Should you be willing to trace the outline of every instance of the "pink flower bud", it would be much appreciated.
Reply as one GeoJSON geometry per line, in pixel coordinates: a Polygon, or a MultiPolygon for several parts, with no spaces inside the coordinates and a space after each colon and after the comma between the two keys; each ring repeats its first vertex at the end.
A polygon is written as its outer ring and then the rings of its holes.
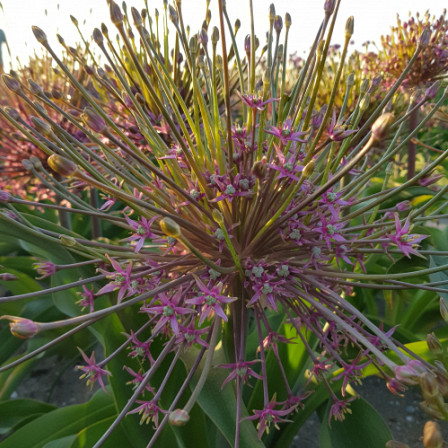
{"type": "Polygon", "coordinates": [[[0,319],[5,319],[10,320],[10,328],[12,335],[18,338],[23,339],[29,339],[35,336],[40,330],[39,325],[31,320],[23,318],[12,316],[5,315],[0,317],[0,319]]]}
{"type": "Polygon", "coordinates": [[[182,409],[177,409],[170,413],[169,419],[169,423],[174,426],[183,426],[189,421],[190,417],[188,412],[182,409]]]}
{"type": "Polygon", "coordinates": [[[395,370],[395,375],[397,379],[405,384],[410,385],[417,385],[419,382],[419,380],[426,371],[427,371],[421,362],[417,360],[410,360],[406,365],[398,366],[395,370]]]}

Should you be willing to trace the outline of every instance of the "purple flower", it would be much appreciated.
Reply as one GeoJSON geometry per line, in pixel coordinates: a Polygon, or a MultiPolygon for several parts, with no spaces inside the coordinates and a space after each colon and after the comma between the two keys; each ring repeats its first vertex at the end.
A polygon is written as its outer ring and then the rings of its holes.
{"type": "Polygon", "coordinates": [[[195,324],[193,320],[187,327],[180,325],[179,326],[180,331],[177,335],[176,344],[185,344],[186,347],[190,347],[193,344],[198,344],[208,349],[209,345],[201,336],[209,332],[210,327],[203,328],[199,329],[195,328],[195,324]]]}
{"type": "Polygon", "coordinates": [[[84,284],[83,286],[82,284],[83,292],[78,292],[79,295],[83,297],[83,298],[78,301],[79,305],[81,306],[83,310],[88,307],[90,313],[94,311],[94,299],[96,298],[96,294],[93,291],[95,290],[87,288],[84,284]]]}
{"type": "Polygon", "coordinates": [[[232,369],[232,372],[227,376],[222,385],[221,389],[230,381],[238,378],[239,376],[244,383],[248,383],[248,377],[249,375],[263,381],[263,377],[252,370],[249,366],[261,361],[262,360],[255,360],[253,361],[242,361],[234,363],[222,364],[218,367],[232,369]]]}
{"type": "Polygon", "coordinates": [[[270,402],[261,410],[254,410],[254,415],[244,419],[251,420],[259,420],[259,423],[257,425],[258,433],[258,437],[260,440],[264,432],[269,433],[269,428],[272,423],[276,429],[280,429],[278,424],[284,422],[290,422],[291,420],[284,419],[283,417],[289,414],[294,410],[295,410],[296,406],[289,407],[291,408],[275,410],[274,408],[281,403],[276,402],[275,394],[270,402]]]}
{"type": "Polygon", "coordinates": [[[289,142],[293,142],[294,141],[303,143],[307,141],[302,139],[301,138],[304,135],[309,131],[302,131],[296,132],[292,131],[292,124],[291,119],[287,119],[281,127],[271,126],[265,129],[265,132],[279,138],[282,144],[285,145],[289,142]]]}
{"type": "Polygon", "coordinates": [[[135,294],[137,291],[138,282],[131,280],[132,268],[132,262],[127,265],[126,269],[123,269],[119,263],[106,254],[106,255],[115,271],[113,274],[102,269],[97,269],[105,275],[108,279],[112,279],[112,281],[103,287],[97,292],[97,296],[114,291],[119,290],[117,301],[119,303],[125,298],[135,294]]]}
{"type": "Polygon", "coordinates": [[[330,139],[337,142],[344,140],[345,138],[354,133],[357,132],[358,129],[347,130],[343,124],[337,124],[336,112],[334,110],[333,113],[332,120],[327,130],[327,134],[330,139]]]}
{"type": "Polygon", "coordinates": [[[152,224],[160,217],[155,216],[149,220],[144,217],[139,218],[137,222],[132,220],[127,216],[125,216],[126,221],[135,232],[131,237],[125,239],[125,241],[138,241],[134,249],[135,253],[138,253],[141,249],[146,239],[146,238],[151,239],[157,238],[157,235],[152,232],[151,229],[152,224]]]}
{"type": "Polygon", "coordinates": [[[270,103],[280,101],[280,98],[272,98],[265,101],[263,101],[263,98],[251,94],[245,95],[243,95],[239,94],[240,97],[245,104],[251,108],[260,111],[264,110],[265,106],[270,103]]]}
{"type": "Polygon", "coordinates": [[[93,351],[90,358],[78,347],[78,351],[79,350],[86,364],[85,366],[79,365],[76,367],[84,372],[80,377],[80,379],[86,378],[86,384],[92,388],[96,380],[99,383],[101,388],[107,393],[103,380],[102,378],[112,374],[98,366],[95,360],[95,356],[93,351]]]}
{"type": "Polygon", "coordinates": [[[154,427],[157,428],[159,423],[159,413],[165,414],[169,413],[166,411],[161,409],[158,405],[158,401],[150,400],[151,401],[136,400],[136,402],[142,404],[128,413],[129,414],[133,414],[138,413],[141,417],[140,424],[146,423],[147,425],[151,420],[154,424],[154,427]]]}
{"type": "Polygon", "coordinates": [[[355,399],[355,397],[353,397],[347,400],[340,400],[334,399],[333,405],[331,407],[329,413],[328,422],[329,426],[332,418],[333,418],[338,421],[342,422],[345,418],[345,414],[351,414],[352,412],[350,408],[348,407],[349,403],[355,399]]]}
{"type": "Polygon", "coordinates": [[[46,261],[42,260],[42,261],[35,263],[33,263],[32,267],[36,270],[39,275],[40,273],[40,277],[36,277],[37,280],[41,280],[45,278],[49,277],[55,274],[57,270],[57,266],[53,263],[49,261],[46,261]]]}
{"type": "Polygon", "coordinates": [[[409,234],[410,228],[410,216],[406,220],[403,227],[397,213],[395,213],[395,234],[387,234],[387,236],[392,243],[396,245],[402,251],[404,255],[410,258],[410,254],[419,255],[419,253],[413,247],[414,245],[419,243],[423,240],[428,237],[427,235],[409,234]]]}
{"type": "Polygon", "coordinates": [[[210,317],[215,314],[222,318],[226,322],[228,319],[222,307],[223,306],[236,300],[238,298],[221,295],[221,291],[223,286],[221,282],[211,287],[211,289],[204,285],[200,279],[196,277],[196,282],[199,289],[203,294],[199,296],[186,300],[186,304],[197,305],[201,307],[201,316],[198,323],[201,325],[207,317],[210,317]]]}
{"type": "Polygon", "coordinates": [[[156,314],[160,316],[156,324],[153,328],[152,333],[156,334],[167,324],[169,324],[174,334],[177,335],[181,329],[179,329],[178,316],[196,312],[192,309],[179,306],[182,296],[182,291],[178,290],[171,298],[167,293],[162,293],[157,296],[157,300],[161,304],[156,306],[151,305],[142,307],[141,311],[151,314],[156,314]]]}

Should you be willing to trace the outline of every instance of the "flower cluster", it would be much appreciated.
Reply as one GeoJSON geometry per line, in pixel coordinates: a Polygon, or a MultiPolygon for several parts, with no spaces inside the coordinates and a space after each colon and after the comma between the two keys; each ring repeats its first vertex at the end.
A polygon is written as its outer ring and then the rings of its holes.
{"type": "MultiPolygon", "coordinates": [[[[382,190],[370,196],[366,187],[403,145],[395,139],[376,165],[365,169],[364,158],[383,142],[388,131],[395,132],[399,118],[382,111],[400,87],[396,83],[361,126],[357,117],[346,117],[342,107],[336,115],[333,97],[322,110],[315,101],[321,73],[317,70],[297,81],[288,102],[281,93],[286,81],[277,76],[272,84],[275,64],[280,64],[278,43],[269,42],[268,70],[257,83],[255,35],[246,46],[247,57],[244,64],[236,46],[231,51],[238,62],[235,71],[229,68],[230,53],[223,38],[221,56],[216,52],[220,32],[205,20],[203,29],[188,42],[182,19],[181,2],[167,10],[187,59],[182,67],[176,54],[171,58],[156,45],[153,32],[137,9],[130,9],[135,29],[142,42],[137,52],[129,15],[111,0],[111,18],[118,31],[125,56],[121,59],[105,28],[94,30],[94,39],[109,64],[107,72],[99,68],[87,72],[92,82],[88,91],[58,57],[42,30],[34,28],[36,38],[48,51],[86,104],[81,117],[65,116],[72,126],[83,133],[83,141],[69,138],[62,127],[35,106],[34,110],[51,130],[43,139],[37,126],[30,130],[50,157],[47,162],[56,175],[79,183],[86,191],[96,189],[109,199],[101,206],[68,198],[83,213],[114,228],[108,240],[85,238],[73,232],[62,237],[49,228],[42,231],[47,241],[64,246],[80,263],[96,265],[98,275],[65,285],[62,289],[83,287],[81,305],[88,312],[56,323],[59,327],[89,323],[127,308],[139,316],[119,347],[100,363],[84,354],[83,375],[91,385],[96,380],[104,387],[109,359],[127,348],[130,357],[139,359],[140,371],[126,367],[133,388],[130,411],[156,427],[151,446],[169,420],[173,424],[185,423],[211,369],[231,369],[221,386],[235,383],[237,404],[235,446],[239,446],[239,428],[243,421],[257,421],[259,438],[300,408],[316,382],[325,385],[332,401],[330,415],[341,421],[349,410],[348,385],[359,382],[364,368],[372,367],[398,390],[425,373],[441,379],[447,374],[404,350],[391,334],[374,325],[348,299],[354,288],[399,285],[405,289],[414,273],[372,275],[363,271],[372,254],[387,252],[392,261],[421,253],[420,244],[426,236],[410,233],[412,221],[425,214],[427,207],[412,210],[395,205],[402,187],[385,183],[382,190]],[[303,346],[309,357],[308,378],[301,382],[291,381],[278,348],[281,344],[303,346]],[[178,394],[167,407],[162,405],[170,374],[182,359],[188,366],[188,353],[196,357],[178,394]],[[262,384],[260,404],[247,419],[242,419],[243,385],[262,384]],[[201,375],[186,404],[179,409],[182,394],[193,374],[201,375]],[[106,107],[96,85],[104,86],[121,108],[106,107]],[[149,382],[163,363],[168,374],[155,386],[149,382]],[[281,377],[272,379],[267,368],[271,358],[281,377]],[[334,392],[333,384],[340,380],[343,398],[334,392]],[[130,116],[137,129],[123,129],[130,116]],[[191,88],[175,84],[189,77],[191,88]],[[213,365],[214,356],[226,359],[218,366],[213,365]],[[392,200],[390,208],[381,209],[382,202],[392,200]],[[403,372],[412,367],[412,381],[403,372]],[[114,297],[108,304],[100,299],[104,296],[114,297]],[[255,339],[257,350],[249,349],[255,339]]],[[[312,66],[329,51],[323,40],[334,9],[325,1],[325,19],[309,60],[312,66]]],[[[18,226],[25,232],[37,232],[19,213],[14,219],[2,213],[1,218],[18,226]]],[[[55,113],[62,113],[56,102],[34,90],[28,93],[55,113]]],[[[424,176],[446,157],[445,153],[421,171],[415,181],[424,176]]],[[[43,262],[36,267],[44,277],[52,273],[43,262]]],[[[347,23],[347,45],[353,29],[353,18],[347,23]]],[[[272,21],[275,32],[281,34],[281,19],[272,21]]],[[[17,94],[26,98],[25,87],[18,82],[17,94]]],[[[22,200],[12,196],[7,201],[13,204],[22,200]]],[[[29,132],[22,124],[16,124],[20,131],[29,132]]],[[[224,28],[224,14],[221,9],[220,24],[224,28]]]]}

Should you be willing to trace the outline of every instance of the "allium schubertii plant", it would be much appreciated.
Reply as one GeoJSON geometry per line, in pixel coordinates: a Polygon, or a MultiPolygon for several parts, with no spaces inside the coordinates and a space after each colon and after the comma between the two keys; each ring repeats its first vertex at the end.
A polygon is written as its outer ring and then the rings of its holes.
{"type": "MultiPolygon", "coordinates": [[[[202,31],[189,37],[182,16],[180,0],[154,17],[110,3],[111,20],[119,32],[119,45],[114,44],[105,25],[92,33],[106,66],[91,67],[78,60],[90,78],[89,89],[61,62],[41,28],[32,28],[38,41],[45,47],[82,100],[76,106],[45,93],[37,79],[26,84],[6,74],[3,81],[35,114],[28,120],[8,106],[0,114],[48,157],[46,169],[36,157],[24,161],[24,166],[72,203],[70,207],[1,192],[3,234],[22,239],[45,259],[35,266],[47,287],[39,291],[0,298],[1,304],[55,294],[55,304],[68,316],[62,320],[39,322],[8,314],[12,335],[26,339],[57,331],[55,338],[1,367],[2,372],[41,353],[70,336],[89,327],[106,350],[83,354],[79,371],[88,384],[99,383],[103,401],[112,393],[117,412],[100,424],[91,420],[96,447],[124,439],[129,446],[185,446],[286,447],[308,416],[319,407],[326,433],[350,421],[382,447],[391,436],[376,419],[362,422],[370,411],[355,398],[354,387],[367,375],[380,375],[391,392],[399,395],[410,385],[422,385],[425,409],[435,418],[447,418],[448,377],[443,359],[430,364],[424,350],[417,354],[394,338],[394,330],[376,326],[353,304],[364,289],[425,289],[442,293],[444,282],[429,281],[429,275],[448,268],[427,262],[437,251],[425,246],[427,235],[413,232],[412,227],[443,215],[446,186],[413,205],[400,200],[401,194],[435,169],[448,155],[445,150],[404,183],[392,182],[393,160],[446,99],[446,91],[410,134],[404,131],[408,111],[395,116],[390,105],[431,36],[428,29],[422,32],[414,55],[376,108],[365,117],[369,96],[360,96],[352,112],[333,104],[343,75],[344,62],[354,26],[353,17],[346,21],[346,35],[326,105],[317,104],[323,72],[340,1],[325,0],[323,21],[297,79],[290,79],[287,66],[289,14],[282,20],[271,6],[267,46],[262,51],[254,34],[253,5],[250,0],[251,33],[245,40],[243,54],[236,43],[239,23],[233,28],[223,0],[217,0],[217,27],[209,26],[211,15],[208,10],[202,31]],[[403,257],[426,259],[427,267],[418,271],[370,274],[365,267],[372,254],[387,253],[390,266],[403,257]],[[60,226],[26,210],[35,207],[90,217],[93,227],[76,233],[65,220],[60,226]],[[366,194],[368,184],[377,177],[384,178],[375,194],[366,194]],[[97,206],[87,198],[98,191],[105,199],[97,206]],[[53,117],[58,116],[78,132],[69,132],[53,117]],[[426,284],[411,283],[415,275],[427,278],[426,284]],[[169,49],[168,28],[175,37],[173,51],[169,49]],[[85,192],[78,196],[70,192],[73,186],[85,192]]],[[[441,300],[442,315],[448,316],[447,304],[441,300]]],[[[15,433],[3,443],[14,443],[15,433]]],[[[350,93],[353,84],[342,82],[350,93]]],[[[428,93],[422,101],[434,99],[428,93]]]]}

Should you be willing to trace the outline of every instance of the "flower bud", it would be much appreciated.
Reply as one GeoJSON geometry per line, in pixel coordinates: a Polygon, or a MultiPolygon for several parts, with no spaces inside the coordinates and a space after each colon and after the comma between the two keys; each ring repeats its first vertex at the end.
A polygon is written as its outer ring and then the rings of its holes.
{"type": "Polygon", "coordinates": [[[385,170],[385,174],[390,176],[391,175],[393,174],[394,170],[394,164],[391,162],[389,162],[386,166],[385,170]]]}
{"type": "Polygon", "coordinates": [[[57,154],[52,154],[47,160],[48,164],[53,171],[65,177],[71,177],[77,173],[78,169],[77,165],[72,161],[68,159],[57,154]]]}
{"type": "Polygon", "coordinates": [[[281,16],[277,15],[275,18],[274,23],[274,28],[277,34],[279,34],[281,31],[283,27],[283,21],[281,16]]]}
{"type": "Polygon", "coordinates": [[[39,43],[43,44],[47,43],[47,37],[43,30],[40,28],[36,26],[32,26],[32,31],[36,39],[39,43]]]}
{"type": "Polygon", "coordinates": [[[37,117],[31,116],[31,121],[38,132],[45,136],[47,136],[51,134],[52,133],[52,129],[50,125],[41,119],[37,117]]]}
{"type": "Polygon", "coordinates": [[[122,24],[123,20],[123,15],[120,9],[119,5],[112,0],[110,3],[110,15],[112,23],[117,26],[118,25],[122,24]]]}
{"type": "Polygon", "coordinates": [[[371,94],[367,93],[363,95],[360,101],[359,107],[362,112],[365,112],[368,108],[370,104],[370,95],[371,94]]]}
{"type": "Polygon", "coordinates": [[[238,19],[236,19],[234,26],[234,31],[235,35],[236,35],[238,31],[241,27],[241,21],[238,19]]]}
{"type": "MultiPolygon", "coordinates": [[[[425,401],[419,403],[423,411],[429,415],[437,419],[444,419],[444,415],[438,407],[438,404],[434,405],[433,403],[429,403],[425,401]]],[[[446,409],[446,412],[448,412],[448,409],[446,409]]]]}
{"type": "Polygon", "coordinates": [[[3,74],[2,77],[4,83],[8,89],[14,92],[21,90],[21,86],[18,80],[11,76],[6,74],[3,74]]]}
{"type": "Polygon", "coordinates": [[[162,219],[159,224],[161,229],[164,234],[170,237],[176,238],[180,236],[181,234],[180,226],[172,219],[168,217],[162,219]]]}
{"type": "Polygon", "coordinates": [[[264,156],[263,159],[255,162],[252,167],[252,172],[255,177],[260,180],[264,178],[266,173],[266,159],[264,156]]]}
{"type": "Polygon", "coordinates": [[[364,78],[361,83],[359,93],[362,95],[366,93],[368,91],[369,87],[369,80],[366,78],[364,78]]]}
{"type": "Polygon", "coordinates": [[[431,35],[431,31],[429,27],[426,27],[420,36],[419,40],[418,45],[424,48],[426,48],[428,45],[430,41],[431,35]]]}
{"type": "Polygon", "coordinates": [[[426,401],[430,401],[440,394],[437,380],[433,374],[427,372],[422,375],[420,381],[420,385],[422,392],[423,397],[426,401]]]}
{"type": "Polygon", "coordinates": [[[273,23],[275,19],[276,15],[275,5],[272,2],[269,7],[269,21],[273,23]]]}
{"type": "Polygon", "coordinates": [[[173,411],[172,411],[169,416],[169,423],[174,426],[183,426],[189,421],[190,417],[188,412],[182,409],[177,409],[173,411]]]}
{"type": "Polygon", "coordinates": [[[396,204],[396,210],[400,212],[408,210],[411,208],[411,202],[408,200],[404,200],[406,201],[402,201],[396,204]]]}
{"type": "Polygon", "coordinates": [[[72,15],[70,15],[70,18],[72,22],[75,26],[76,27],[78,27],[78,20],[72,15]]]}
{"type": "Polygon", "coordinates": [[[34,169],[34,167],[32,163],[29,159],[22,159],[22,164],[25,169],[26,170],[30,172],[34,169]]]}
{"type": "Polygon", "coordinates": [[[1,273],[0,276],[0,281],[13,281],[18,280],[18,277],[16,275],[9,273],[1,273]]]}
{"type": "Polygon", "coordinates": [[[179,19],[177,11],[170,5],[169,6],[169,17],[172,23],[176,26],[178,25],[178,21],[179,19]]]}
{"type": "Polygon", "coordinates": [[[103,23],[101,25],[101,31],[104,36],[108,36],[108,30],[107,26],[103,23]]]}
{"type": "Polygon", "coordinates": [[[17,121],[20,119],[20,115],[18,111],[15,109],[9,106],[6,106],[4,109],[7,114],[13,119],[17,121]]]}
{"type": "MultiPolygon", "coordinates": [[[[65,47],[66,46],[64,38],[59,34],[56,34],[58,41],[61,45],[65,47]]],[[[76,55],[76,50],[71,47],[70,46],[69,50],[72,54],[76,55]]]]}
{"type": "Polygon", "coordinates": [[[442,297],[440,300],[440,313],[442,318],[448,323],[448,304],[442,297]]]}
{"type": "Polygon", "coordinates": [[[0,190],[0,204],[6,204],[12,201],[12,196],[10,193],[3,190],[0,190]]]}
{"type": "Polygon", "coordinates": [[[28,79],[27,81],[29,85],[30,90],[33,95],[40,96],[44,96],[44,93],[41,87],[31,79],[28,79]]]}
{"type": "Polygon", "coordinates": [[[92,108],[88,107],[84,108],[84,112],[81,116],[81,117],[85,124],[91,128],[94,132],[101,133],[105,130],[106,126],[106,123],[103,118],[98,115],[92,108]]]}
{"type": "Polygon", "coordinates": [[[29,160],[32,164],[35,170],[40,171],[42,171],[43,167],[42,163],[40,159],[34,156],[31,156],[29,160]]]}
{"type": "Polygon", "coordinates": [[[441,344],[439,340],[434,333],[432,333],[427,335],[427,339],[426,339],[429,350],[436,355],[439,355],[443,353],[443,349],[441,344]]]}
{"type": "Polygon", "coordinates": [[[419,380],[426,371],[425,367],[423,365],[420,361],[416,360],[410,360],[406,365],[402,365],[395,368],[395,375],[398,380],[408,385],[417,385],[419,380]]]}
{"type": "Polygon", "coordinates": [[[372,136],[376,141],[380,141],[386,137],[389,126],[391,125],[394,118],[393,113],[385,113],[376,119],[371,128],[372,136]]]}
{"type": "Polygon", "coordinates": [[[97,45],[101,47],[103,44],[103,35],[99,29],[97,28],[96,27],[93,31],[93,39],[97,45]]]}
{"type": "Polygon", "coordinates": [[[327,15],[331,15],[333,13],[335,6],[335,0],[325,0],[324,5],[324,10],[327,15]]]}
{"type": "Polygon", "coordinates": [[[425,448],[442,448],[443,444],[442,434],[439,426],[436,422],[432,421],[427,421],[424,427],[423,434],[423,444],[425,448]]]}
{"type": "Polygon", "coordinates": [[[315,164],[314,160],[311,160],[304,168],[302,172],[302,178],[306,179],[308,178],[313,174],[314,170],[315,164]]]}
{"type": "Polygon", "coordinates": [[[133,19],[135,27],[138,28],[142,26],[143,26],[143,21],[142,17],[139,12],[135,7],[131,7],[131,12],[133,19]]]}
{"type": "Polygon", "coordinates": [[[60,234],[59,237],[60,240],[63,245],[69,247],[73,247],[77,245],[78,244],[76,240],[72,237],[67,235],[60,234]]]}
{"type": "Polygon", "coordinates": [[[288,13],[286,13],[285,16],[285,26],[288,30],[289,29],[292,23],[291,15],[288,13]]]}
{"type": "Polygon", "coordinates": [[[39,325],[31,320],[14,316],[5,315],[0,317],[0,319],[5,319],[10,320],[10,330],[12,335],[18,338],[23,339],[29,339],[35,336],[40,330],[39,325]]]}
{"type": "Polygon", "coordinates": [[[213,45],[216,45],[219,40],[219,31],[217,27],[213,27],[212,35],[211,36],[211,40],[213,45]]]}
{"type": "Polygon", "coordinates": [[[345,28],[345,34],[346,38],[350,38],[353,35],[354,31],[354,17],[352,16],[347,19],[347,20],[345,28]]]}
{"type": "Polygon", "coordinates": [[[424,95],[427,99],[434,99],[436,96],[441,86],[441,81],[439,80],[437,80],[429,87],[425,90],[424,95]]]}
{"type": "Polygon", "coordinates": [[[191,37],[189,44],[190,53],[192,53],[192,55],[196,55],[198,51],[198,39],[197,35],[195,35],[191,37]]]}
{"type": "Polygon", "coordinates": [[[224,223],[224,219],[222,213],[217,209],[213,209],[212,215],[214,220],[219,224],[223,224],[224,223]]]}
{"type": "Polygon", "coordinates": [[[347,77],[346,82],[347,88],[351,88],[354,84],[355,80],[354,77],[354,73],[352,72],[351,71],[347,77]]]}

